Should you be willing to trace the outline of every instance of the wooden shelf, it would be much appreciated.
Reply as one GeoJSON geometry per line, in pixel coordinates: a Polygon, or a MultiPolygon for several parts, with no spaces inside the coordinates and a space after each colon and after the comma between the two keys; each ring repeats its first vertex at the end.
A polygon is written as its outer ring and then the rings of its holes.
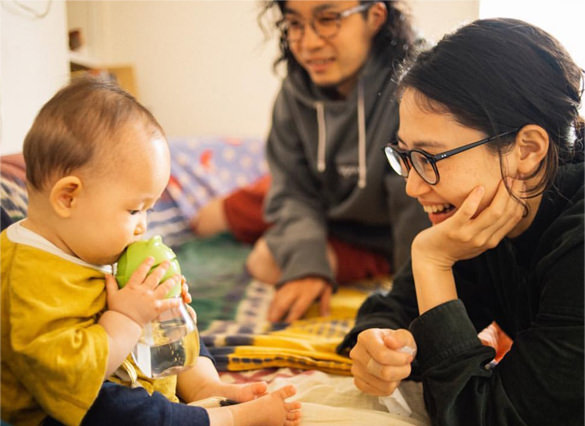
{"type": "Polygon", "coordinates": [[[98,76],[116,81],[120,87],[127,91],[138,99],[138,94],[134,66],[130,64],[104,64],[90,58],[81,56],[71,52],[70,57],[70,70],[72,78],[89,73],[98,76]]]}

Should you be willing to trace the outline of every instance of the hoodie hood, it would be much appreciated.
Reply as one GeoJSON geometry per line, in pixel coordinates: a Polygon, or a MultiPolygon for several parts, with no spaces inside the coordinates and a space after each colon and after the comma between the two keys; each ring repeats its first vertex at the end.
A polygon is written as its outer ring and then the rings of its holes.
{"type": "MultiPolygon", "coordinates": [[[[327,150],[328,121],[326,119],[326,111],[332,111],[330,117],[335,115],[336,111],[343,111],[348,109],[348,104],[355,105],[354,113],[357,132],[355,138],[357,144],[358,160],[358,188],[365,188],[367,181],[367,131],[366,126],[367,104],[374,104],[371,100],[380,95],[385,85],[390,84],[393,73],[391,66],[387,61],[383,61],[375,55],[371,55],[359,72],[356,85],[346,99],[331,99],[327,94],[327,90],[312,83],[306,72],[299,70],[292,72],[283,84],[283,90],[302,104],[315,110],[315,119],[317,123],[317,151],[316,168],[318,172],[325,173],[327,166],[326,158],[327,150]]],[[[330,119],[328,124],[333,127],[336,123],[330,119]]]]}

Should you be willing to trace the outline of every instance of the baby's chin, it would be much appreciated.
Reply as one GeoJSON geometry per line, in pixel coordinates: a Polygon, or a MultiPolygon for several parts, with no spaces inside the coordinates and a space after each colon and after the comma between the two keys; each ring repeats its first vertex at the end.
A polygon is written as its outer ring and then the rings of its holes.
{"type": "Polygon", "coordinates": [[[88,263],[98,266],[111,266],[117,263],[121,255],[121,252],[120,254],[108,256],[106,257],[98,257],[90,259],[82,259],[84,260],[88,263]]]}

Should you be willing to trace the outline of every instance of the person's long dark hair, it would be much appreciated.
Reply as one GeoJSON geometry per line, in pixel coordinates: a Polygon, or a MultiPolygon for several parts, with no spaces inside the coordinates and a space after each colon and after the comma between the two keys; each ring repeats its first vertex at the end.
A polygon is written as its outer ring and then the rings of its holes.
{"type": "MultiPolygon", "coordinates": [[[[382,52],[386,52],[387,58],[397,65],[399,64],[410,55],[416,42],[415,33],[411,24],[410,18],[406,12],[406,5],[398,1],[382,1],[379,3],[384,3],[388,11],[388,15],[385,23],[373,40],[372,51],[375,53],[382,52]]],[[[286,1],[271,0],[262,2],[262,8],[258,17],[258,22],[263,29],[268,32],[264,19],[270,11],[278,10],[273,17],[272,24],[279,34],[279,43],[280,53],[274,64],[275,70],[281,62],[285,62],[289,73],[293,71],[305,72],[295,59],[288,45],[285,34],[280,30],[286,5],[286,1]]],[[[363,0],[359,3],[376,3],[375,1],[367,0],[363,0]]],[[[362,12],[365,15],[368,11],[362,12]]]]}
{"type": "MultiPolygon", "coordinates": [[[[583,90],[583,70],[575,64],[568,53],[556,39],[541,29],[520,20],[497,18],[476,21],[445,37],[431,49],[420,54],[403,75],[399,84],[399,91],[411,87],[424,96],[421,100],[423,106],[431,111],[451,113],[461,124],[482,131],[488,136],[520,128],[528,124],[537,124],[546,130],[550,139],[549,150],[539,169],[535,171],[534,176],[544,169],[542,177],[533,188],[527,188],[527,196],[537,196],[554,181],[559,164],[583,161],[583,121],[578,112],[583,90]]],[[[502,154],[514,144],[514,136],[495,140],[488,145],[502,154]]]]}

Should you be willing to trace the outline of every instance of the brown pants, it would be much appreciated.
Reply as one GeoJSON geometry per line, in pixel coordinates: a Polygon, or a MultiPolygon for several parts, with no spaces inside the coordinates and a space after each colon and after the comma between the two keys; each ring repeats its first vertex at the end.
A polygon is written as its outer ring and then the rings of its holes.
{"type": "MultiPolygon", "coordinates": [[[[248,243],[254,243],[269,228],[270,224],[266,223],[263,218],[263,207],[264,199],[269,188],[271,179],[269,175],[265,175],[255,182],[249,185],[236,190],[227,196],[224,202],[224,208],[226,217],[230,230],[238,240],[248,243]]],[[[328,242],[334,251],[338,261],[338,270],[336,278],[339,283],[345,283],[361,279],[386,275],[390,274],[390,266],[386,258],[380,254],[340,240],[329,235],[328,242]]]]}

